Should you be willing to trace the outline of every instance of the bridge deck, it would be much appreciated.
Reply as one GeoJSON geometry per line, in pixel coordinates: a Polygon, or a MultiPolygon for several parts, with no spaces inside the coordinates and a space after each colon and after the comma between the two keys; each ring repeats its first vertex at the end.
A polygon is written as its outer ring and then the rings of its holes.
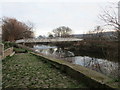
{"type": "Polygon", "coordinates": [[[44,39],[25,39],[17,40],[16,43],[25,43],[23,42],[28,43],[41,42],[62,42],[65,41],[63,42],[72,41],[81,41],[83,39],[73,38],[56,38],[52,39],[46,38],[44,39]]]}

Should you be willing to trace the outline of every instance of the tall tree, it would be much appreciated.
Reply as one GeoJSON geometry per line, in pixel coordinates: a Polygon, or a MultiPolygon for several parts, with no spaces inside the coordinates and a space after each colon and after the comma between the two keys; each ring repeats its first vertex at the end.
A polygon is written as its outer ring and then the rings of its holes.
{"type": "Polygon", "coordinates": [[[73,30],[68,27],[62,26],[59,27],[53,30],[54,36],[57,37],[69,37],[71,35],[72,31],[73,30]]]}
{"type": "Polygon", "coordinates": [[[103,33],[104,29],[100,26],[97,26],[93,29],[95,30],[91,30],[86,33],[88,34],[83,36],[83,38],[86,40],[98,40],[96,41],[100,40],[104,40],[103,35],[104,37],[103,33]]]}
{"type": "MultiPolygon", "coordinates": [[[[112,6],[107,7],[109,8],[103,9],[103,14],[102,12],[99,16],[100,19],[106,23],[105,27],[106,26],[110,26],[114,27],[114,28],[117,33],[118,34],[114,34],[114,37],[117,37],[119,40],[118,36],[120,36],[120,5],[116,5],[118,6],[114,5],[116,6],[110,5],[112,6]],[[118,14],[119,14],[119,15],[118,16],[118,14]]],[[[118,3],[120,4],[120,2],[118,3]]]]}
{"type": "Polygon", "coordinates": [[[2,17],[2,37],[3,41],[14,41],[20,39],[34,37],[33,30],[32,32],[33,26],[31,25],[27,26],[29,25],[27,25],[23,22],[18,21],[17,19],[13,18],[4,17],[3,19],[2,17]]]}

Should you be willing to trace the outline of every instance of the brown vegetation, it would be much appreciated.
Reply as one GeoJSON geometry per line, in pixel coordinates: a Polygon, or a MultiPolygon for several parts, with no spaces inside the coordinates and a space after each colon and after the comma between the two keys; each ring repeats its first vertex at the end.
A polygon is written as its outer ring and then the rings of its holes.
{"type": "Polygon", "coordinates": [[[33,30],[33,25],[28,25],[24,23],[17,20],[18,19],[5,17],[3,18],[2,19],[2,37],[3,41],[14,41],[20,39],[33,37],[33,33],[32,28],[33,30]]]}

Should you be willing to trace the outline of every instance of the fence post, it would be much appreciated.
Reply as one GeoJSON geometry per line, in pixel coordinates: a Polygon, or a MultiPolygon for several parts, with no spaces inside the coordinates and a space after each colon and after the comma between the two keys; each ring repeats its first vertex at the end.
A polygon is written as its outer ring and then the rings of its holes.
{"type": "Polygon", "coordinates": [[[0,46],[0,59],[1,61],[2,57],[4,57],[4,44],[1,43],[0,46]]]}

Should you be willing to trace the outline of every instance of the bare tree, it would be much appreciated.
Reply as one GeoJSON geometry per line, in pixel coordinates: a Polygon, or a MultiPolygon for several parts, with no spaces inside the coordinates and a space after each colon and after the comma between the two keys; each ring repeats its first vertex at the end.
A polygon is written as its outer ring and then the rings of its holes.
{"type": "Polygon", "coordinates": [[[94,37],[98,40],[104,40],[104,36],[103,33],[104,29],[100,26],[96,26],[93,32],[94,32],[94,37]]]}
{"type": "Polygon", "coordinates": [[[2,37],[3,41],[14,41],[20,39],[34,37],[33,30],[32,32],[33,26],[34,25],[27,25],[23,22],[21,22],[14,18],[3,17],[2,20],[2,37]]]}
{"type": "MultiPolygon", "coordinates": [[[[120,40],[120,5],[119,5],[116,6],[116,3],[114,7],[113,5],[113,3],[112,5],[105,9],[103,9],[103,13],[99,15],[99,18],[107,24],[104,26],[110,26],[114,27],[114,29],[116,33],[113,33],[112,38],[116,39],[118,42],[110,42],[110,44],[106,43],[106,45],[110,47],[109,48],[107,47],[107,50],[102,50],[107,52],[106,53],[106,55],[105,53],[106,58],[111,60],[111,59],[115,60],[113,59],[119,60],[119,56],[118,52],[120,49],[118,45],[120,40]]],[[[120,4],[120,2],[118,3],[120,4]]]]}
{"type": "Polygon", "coordinates": [[[51,34],[48,35],[49,38],[53,38],[54,36],[51,34]]]}
{"type": "Polygon", "coordinates": [[[72,31],[73,30],[68,27],[63,26],[59,27],[53,30],[54,36],[57,37],[69,37],[72,32],[72,31]]]}
{"type": "Polygon", "coordinates": [[[120,21],[119,23],[120,16],[118,16],[118,13],[120,13],[120,9],[118,9],[119,5],[118,7],[113,7],[111,4],[111,6],[105,9],[103,9],[103,13],[99,15],[99,18],[107,24],[104,26],[110,26],[114,27],[116,32],[118,33],[116,34],[113,35],[119,39],[118,37],[120,34],[120,21]]]}
{"type": "Polygon", "coordinates": [[[104,36],[103,33],[104,29],[100,26],[96,26],[94,30],[92,30],[88,31],[86,35],[85,35],[82,37],[86,40],[98,40],[96,41],[100,40],[98,41],[103,40],[104,40],[104,36]]]}

